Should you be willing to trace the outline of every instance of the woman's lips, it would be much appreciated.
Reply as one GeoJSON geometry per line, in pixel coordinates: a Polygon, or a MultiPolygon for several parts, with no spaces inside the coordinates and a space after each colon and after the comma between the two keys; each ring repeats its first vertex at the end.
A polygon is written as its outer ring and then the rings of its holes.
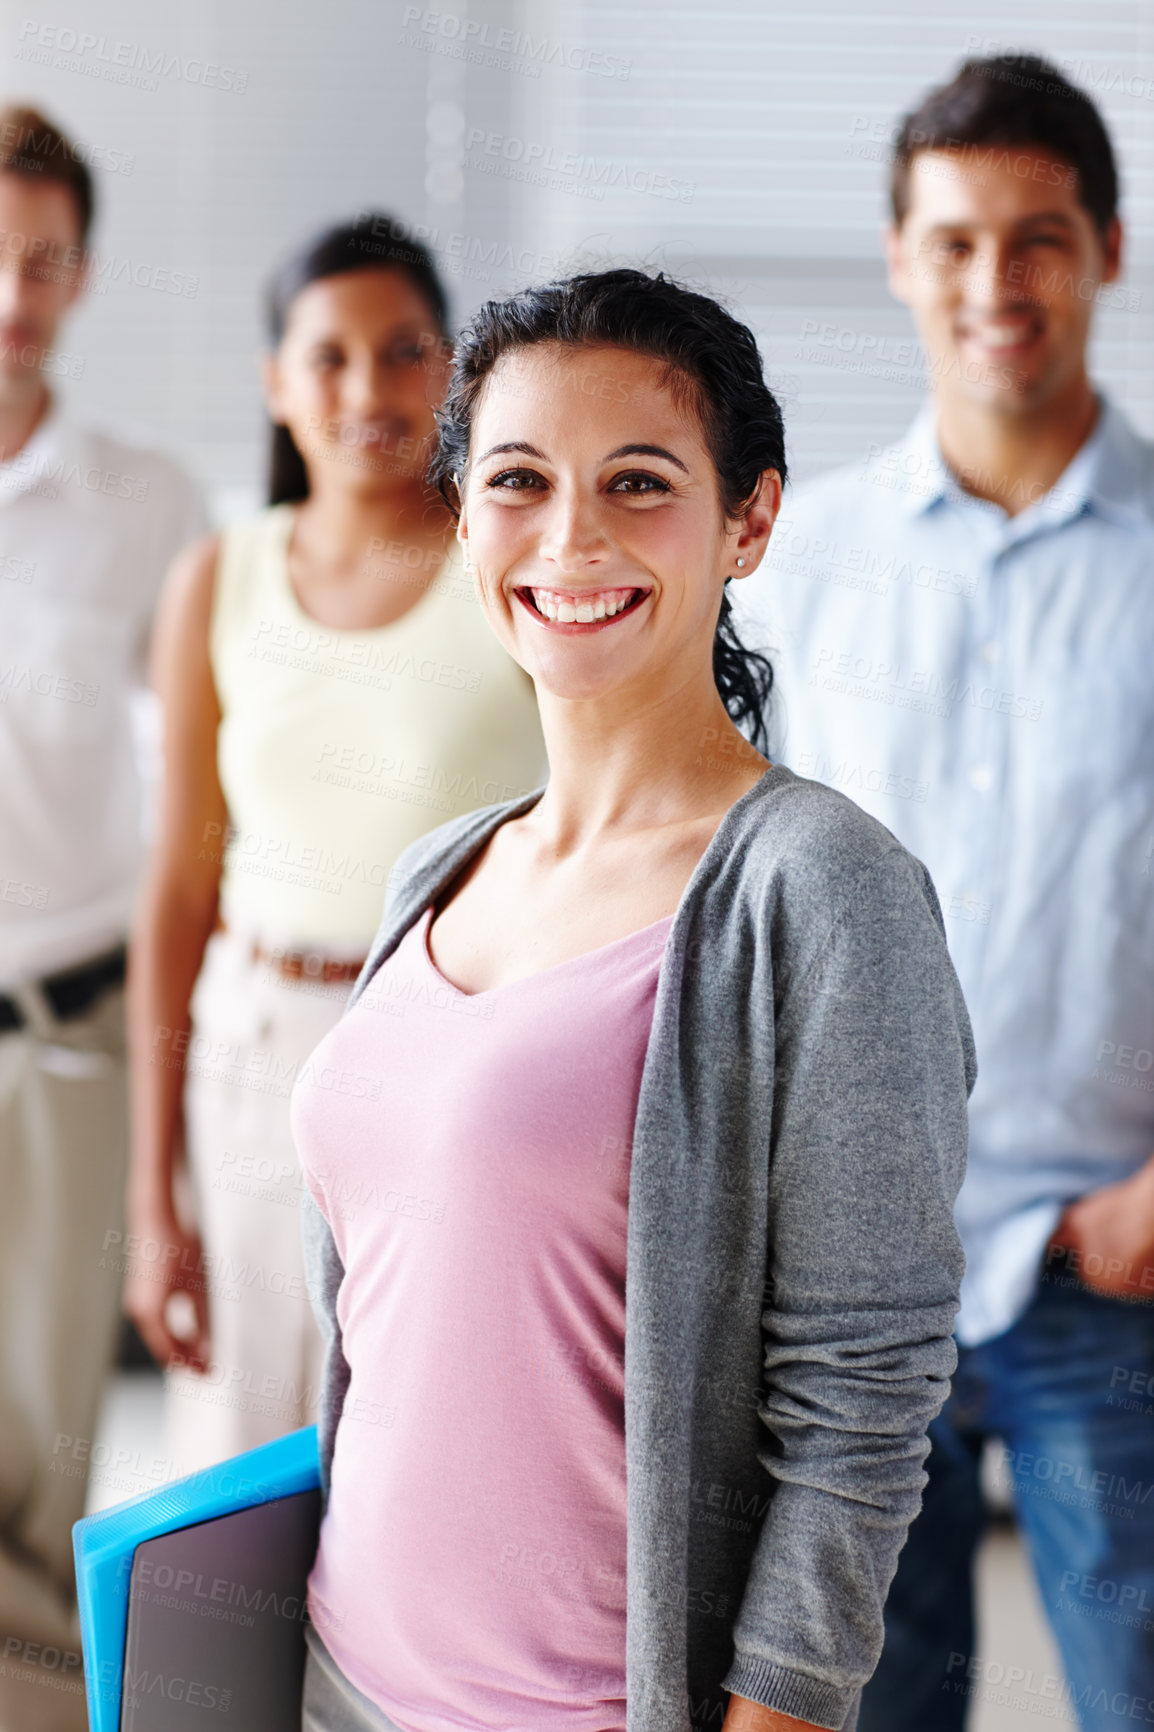
{"type": "Polygon", "coordinates": [[[635,586],[617,587],[586,591],[559,590],[538,586],[529,586],[516,589],[515,593],[529,612],[544,626],[563,631],[587,631],[605,628],[638,608],[651,592],[635,586]]]}

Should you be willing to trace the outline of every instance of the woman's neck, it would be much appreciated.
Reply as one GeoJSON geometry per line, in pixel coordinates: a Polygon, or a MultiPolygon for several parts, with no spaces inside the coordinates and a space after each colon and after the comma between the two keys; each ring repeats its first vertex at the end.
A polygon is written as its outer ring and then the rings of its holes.
{"type": "Polygon", "coordinates": [[[421,482],[383,492],[367,494],[320,484],[314,487],[298,509],[293,546],[298,556],[317,566],[337,572],[360,567],[367,558],[393,544],[425,546],[444,541],[450,517],[437,497],[421,482]]]}
{"type": "Polygon", "coordinates": [[[382,495],[355,495],[333,489],[312,494],[297,508],[286,551],[289,581],[302,608],[318,622],[342,629],[374,629],[392,624],[417,605],[442,566],[451,540],[451,518],[439,500],[423,488],[382,495]]]}
{"type": "Polygon", "coordinates": [[[721,813],[761,778],[768,761],[742,736],[729,717],[711,678],[697,689],[680,688],[647,700],[615,694],[612,701],[563,699],[539,691],[539,706],[550,766],[549,784],[533,812],[534,826],[559,856],[575,852],[606,833],[650,829],[721,813]]]}

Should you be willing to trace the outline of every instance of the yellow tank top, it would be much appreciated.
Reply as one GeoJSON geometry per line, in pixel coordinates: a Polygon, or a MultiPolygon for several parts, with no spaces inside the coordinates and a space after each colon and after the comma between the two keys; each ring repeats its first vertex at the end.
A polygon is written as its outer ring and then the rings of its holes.
{"type": "Polygon", "coordinates": [[[227,924],[272,945],[321,949],[341,958],[364,955],[380,921],[388,872],[404,846],[453,815],[527,791],[544,781],[546,761],[532,683],[492,636],[456,547],[424,594],[401,618],[379,629],[349,630],[325,626],[303,611],[288,580],[286,552],[296,507],[282,504],[230,529],[221,537],[210,633],[210,658],[222,713],[218,739],[218,773],[231,821],[226,837],[205,839],[222,854],[221,912],[227,924]]]}

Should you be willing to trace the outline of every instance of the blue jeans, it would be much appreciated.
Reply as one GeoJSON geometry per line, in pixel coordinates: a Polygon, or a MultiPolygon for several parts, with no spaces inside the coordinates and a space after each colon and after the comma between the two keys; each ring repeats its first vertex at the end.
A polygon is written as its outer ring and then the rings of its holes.
{"type": "Polygon", "coordinates": [[[962,1732],[969,1700],[987,1692],[1021,1698],[1022,1726],[1033,1724],[1051,1700],[1071,1703],[1085,1732],[1116,1732],[1154,1724],[1154,1294],[1143,1302],[1099,1297],[1058,1264],[1044,1276],[1026,1314],[1003,1336],[961,1352],[951,1395],[930,1433],[929,1480],[921,1513],[911,1529],[887,1603],[885,1645],[879,1668],[864,1693],[858,1732],[962,1732]],[[978,1481],[982,1445],[991,1434],[1001,1438],[1014,1487],[1017,1516],[1064,1666],[1065,1679],[985,1664],[974,1658],[973,1559],[986,1520],[978,1481]]]}

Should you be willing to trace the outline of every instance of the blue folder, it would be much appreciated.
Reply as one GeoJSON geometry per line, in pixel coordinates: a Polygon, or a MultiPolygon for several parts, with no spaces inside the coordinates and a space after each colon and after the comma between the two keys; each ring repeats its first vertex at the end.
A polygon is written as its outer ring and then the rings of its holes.
{"type": "Polygon", "coordinates": [[[321,1501],[316,1427],[309,1427],[74,1524],[74,1545],[90,1732],[206,1732],[218,1712],[246,1732],[299,1732],[303,1672],[306,1581],[316,1553],[321,1501]]]}

